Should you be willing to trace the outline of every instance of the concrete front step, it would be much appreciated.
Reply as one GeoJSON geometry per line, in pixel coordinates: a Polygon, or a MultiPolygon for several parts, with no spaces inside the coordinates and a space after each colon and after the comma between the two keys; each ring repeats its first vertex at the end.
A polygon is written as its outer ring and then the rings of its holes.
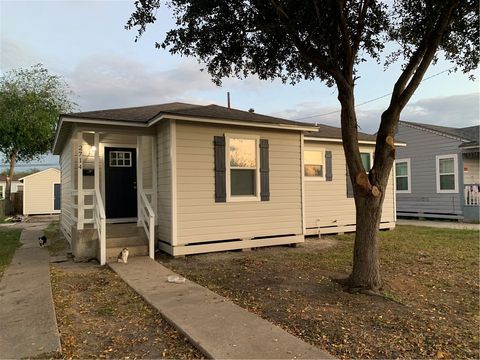
{"type": "Polygon", "coordinates": [[[114,247],[127,247],[141,245],[147,245],[147,240],[145,236],[129,236],[127,237],[107,237],[106,242],[106,244],[107,248],[114,247]]]}
{"type": "Polygon", "coordinates": [[[129,251],[129,259],[130,257],[141,256],[148,256],[148,246],[146,245],[135,245],[131,246],[107,247],[106,252],[106,257],[108,262],[115,261],[117,260],[118,256],[123,249],[125,247],[127,247],[129,251]]]}
{"type": "Polygon", "coordinates": [[[111,223],[113,224],[107,224],[107,238],[123,237],[127,237],[141,235],[145,233],[143,227],[139,227],[136,223],[121,223],[117,224],[111,223]]]}

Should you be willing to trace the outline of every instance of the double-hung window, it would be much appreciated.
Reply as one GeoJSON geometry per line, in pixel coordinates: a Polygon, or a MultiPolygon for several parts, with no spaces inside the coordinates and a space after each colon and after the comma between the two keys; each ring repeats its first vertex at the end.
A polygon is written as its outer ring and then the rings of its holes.
{"type": "Polygon", "coordinates": [[[325,180],[325,151],[322,149],[314,150],[306,149],[304,152],[304,173],[305,179],[314,180],[325,180]]]}
{"type": "Polygon", "coordinates": [[[411,178],[410,159],[396,159],[395,162],[396,192],[398,193],[411,193],[411,178]]]}
{"type": "Polygon", "coordinates": [[[227,187],[227,201],[238,201],[259,200],[259,154],[258,150],[259,146],[259,138],[254,136],[240,135],[226,135],[226,139],[227,187]]]}
{"type": "Polygon", "coordinates": [[[437,193],[458,193],[458,175],[457,154],[452,154],[450,155],[440,155],[436,156],[436,175],[437,193]]]}

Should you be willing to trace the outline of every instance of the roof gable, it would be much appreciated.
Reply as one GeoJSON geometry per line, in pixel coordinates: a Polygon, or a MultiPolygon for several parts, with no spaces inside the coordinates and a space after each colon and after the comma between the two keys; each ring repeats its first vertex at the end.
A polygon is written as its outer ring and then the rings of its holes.
{"type": "Polygon", "coordinates": [[[480,125],[462,128],[457,128],[442,126],[427,124],[411,122],[403,121],[403,120],[399,123],[408,126],[438,133],[441,135],[454,138],[466,142],[478,141],[480,125]]]}

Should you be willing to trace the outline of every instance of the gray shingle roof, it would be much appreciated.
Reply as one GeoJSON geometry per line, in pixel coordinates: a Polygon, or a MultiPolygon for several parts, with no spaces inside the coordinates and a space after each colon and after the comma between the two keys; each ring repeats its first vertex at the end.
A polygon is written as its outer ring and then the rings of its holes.
{"type": "MultiPolygon", "coordinates": [[[[341,139],[342,137],[340,128],[321,124],[318,124],[319,132],[305,132],[305,136],[311,137],[324,138],[341,139]]],[[[376,135],[372,135],[360,132],[358,132],[358,139],[362,141],[376,141],[376,135]]]]}
{"type": "Polygon", "coordinates": [[[273,124],[307,126],[315,126],[312,124],[293,121],[230,108],[214,105],[196,105],[177,102],[164,104],[138,107],[92,111],[75,113],[61,115],[64,117],[69,117],[91,119],[135,122],[146,123],[160,115],[174,115],[187,116],[236,121],[252,122],[273,124]]]}
{"type": "Polygon", "coordinates": [[[463,139],[463,140],[471,142],[476,142],[478,145],[480,130],[480,125],[473,126],[461,128],[457,128],[442,126],[427,124],[413,122],[401,121],[402,123],[408,124],[426,129],[436,131],[448,135],[463,139]]]}

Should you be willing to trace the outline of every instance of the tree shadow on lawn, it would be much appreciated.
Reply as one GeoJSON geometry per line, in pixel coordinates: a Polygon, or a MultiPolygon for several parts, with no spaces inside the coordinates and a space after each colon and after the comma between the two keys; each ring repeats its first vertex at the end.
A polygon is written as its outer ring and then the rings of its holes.
{"type": "Polygon", "coordinates": [[[393,231],[380,233],[381,267],[385,282],[384,295],[396,302],[383,298],[343,292],[341,286],[331,281],[331,277],[346,276],[351,269],[353,238],[351,234],[310,239],[297,248],[276,247],[262,248],[248,252],[230,252],[190,256],[182,259],[172,259],[162,255],[159,260],[173,270],[230,299],[239,305],[281,326],[293,334],[328,351],[339,358],[452,358],[479,357],[478,253],[479,249],[477,231],[425,228],[402,226],[393,231]]]}

